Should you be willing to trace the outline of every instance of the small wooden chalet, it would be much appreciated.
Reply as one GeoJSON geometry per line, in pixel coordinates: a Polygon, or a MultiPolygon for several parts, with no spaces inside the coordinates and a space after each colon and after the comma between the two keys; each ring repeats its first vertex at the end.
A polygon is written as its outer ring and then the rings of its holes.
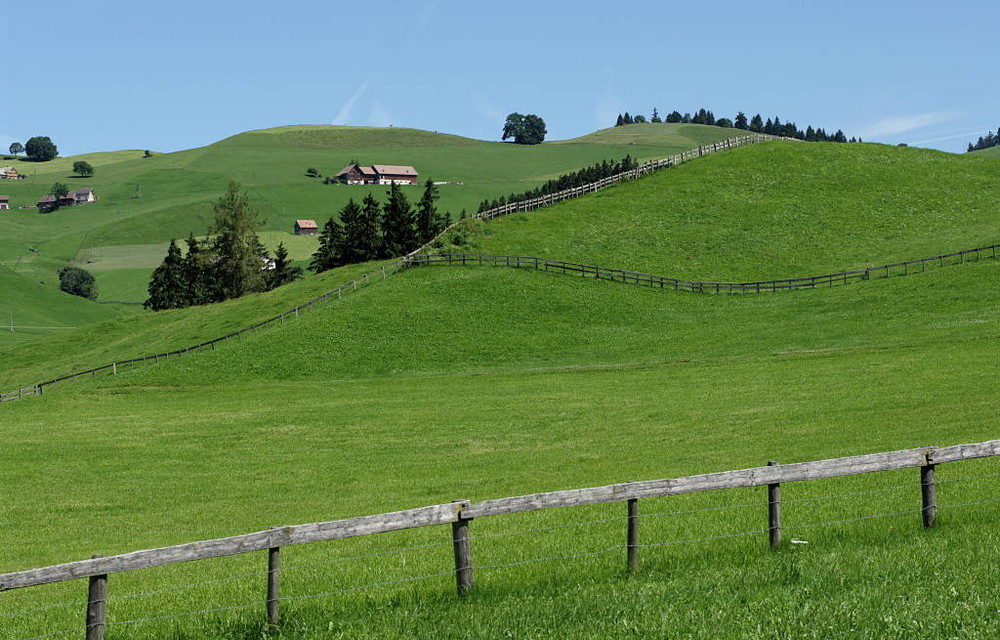
{"type": "Polygon", "coordinates": [[[93,190],[89,188],[81,188],[74,191],[72,191],[68,194],[74,198],[74,204],[87,204],[95,202],[97,199],[93,192],[93,190]]]}
{"type": "Polygon", "coordinates": [[[411,166],[389,165],[372,165],[378,177],[378,184],[386,185],[391,184],[408,184],[412,185],[417,184],[418,175],[415,169],[411,166]]]}
{"type": "Polygon", "coordinates": [[[362,166],[356,163],[352,163],[340,171],[335,178],[347,184],[378,184],[382,185],[397,184],[417,184],[418,174],[413,166],[387,165],[362,166]]]}
{"type": "Polygon", "coordinates": [[[294,231],[294,235],[317,235],[319,230],[316,222],[313,220],[300,219],[295,221],[294,231]]]}
{"type": "Polygon", "coordinates": [[[0,195],[0,210],[10,210],[10,197],[6,195],[0,195]]]}
{"type": "Polygon", "coordinates": [[[353,163],[343,168],[336,176],[337,179],[349,185],[358,184],[375,184],[377,181],[377,175],[372,167],[366,167],[353,163]]]}
{"type": "Polygon", "coordinates": [[[40,212],[45,212],[55,210],[59,205],[59,200],[53,194],[46,194],[37,201],[36,206],[40,212]]]}
{"type": "Polygon", "coordinates": [[[15,180],[24,178],[17,171],[14,167],[0,167],[0,179],[10,179],[15,180]]]}

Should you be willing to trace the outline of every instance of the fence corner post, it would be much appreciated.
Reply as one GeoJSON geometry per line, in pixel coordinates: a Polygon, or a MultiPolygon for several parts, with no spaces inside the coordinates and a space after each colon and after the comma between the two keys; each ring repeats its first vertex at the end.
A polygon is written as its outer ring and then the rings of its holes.
{"type": "MultiPolygon", "coordinates": [[[[107,574],[89,577],[88,594],[88,602],[86,616],[86,640],[103,640],[105,634],[106,624],[107,596],[107,574]]],[[[92,558],[97,559],[105,556],[96,553],[92,558]]]]}
{"type": "Polygon", "coordinates": [[[452,536],[454,552],[456,583],[458,595],[462,596],[471,592],[474,586],[473,564],[470,537],[468,525],[472,518],[463,518],[462,511],[469,503],[464,500],[454,501],[458,512],[458,519],[452,523],[452,536]]]}
{"type": "Polygon", "coordinates": [[[928,453],[925,466],[920,467],[922,503],[922,520],[924,528],[932,528],[936,519],[937,507],[935,472],[935,465],[929,461],[929,453],[928,453]]]}
{"type": "MultiPolygon", "coordinates": [[[[771,549],[776,549],[781,546],[782,536],[781,513],[780,483],[773,483],[768,485],[769,536],[771,549]]],[[[767,466],[771,467],[778,466],[778,462],[774,461],[768,461],[767,466]]]]}
{"type": "Polygon", "coordinates": [[[638,499],[634,499],[627,500],[627,516],[628,520],[627,541],[627,568],[628,572],[634,574],[638,572],[639,566],[639,559],[638,555],[639,547],[639,534],[638,530],[639,522],[639,512],[638,499]]]}

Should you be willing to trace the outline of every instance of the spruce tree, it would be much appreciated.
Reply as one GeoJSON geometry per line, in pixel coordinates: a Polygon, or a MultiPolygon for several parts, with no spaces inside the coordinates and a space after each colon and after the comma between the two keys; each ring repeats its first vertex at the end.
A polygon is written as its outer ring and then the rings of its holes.
{"type": "Polygon", "coordinates": [[[749,126],[749,130],[755,132],[759,133],[763,131],[764,126],[764,122],[760,114],[758,112],[751,120],[749,126]]]}
{"type": "Polygon", "coordinates": [[[274,270],[270,272],[270,288],[272,289],[298,279],[302,277],[302,271],[301,267],[293,266],[289,260],[288,253],[282,242],[278,246],[275,253],[274,266],[274,270]]]}
{"type": "Polygon", "coordinates": [[[342,227],[331,217],[325,224],[323,229],[319,236],[319,248],[312,254],[308,269],[318,274],[345,264],[343,259],[344,235],[342,227]]]}
{"type": "Polygon", "coordinates": [[[204,250],[202,244],[192,233],[185,242],[187,246],[187,252],[181,264],[181,270],[185,286],[186,302],[188,306],[202,305],[215,301],[217,298],[213,280],[211,274],[211,267],[208,256],[204,250]]]}
{"type": "Polygon", "coordinates": [[[619,126],[623,126],[624,122],[623,116],[620,114],[618,114],[615,126],[617,127],[619,126]]]}
{"type": "Polygon", "coordinates": [[[734,127],[743,130],[747,130],[749,127],[747,116],[741,110],[736,116],[734,120],[734,127]]]}
{"type": "Polygon", "coordinates": [[[187,288],[183,272],[181,252],[174,238],[169,243],[167,254],[162,263],[153,272],[148,287],[149,298],[143,303],[143,307],[156,311],[183,307],[187,306],[187,288]]]}
{"type": "Polygon", "coordinates": [[[351,198],[339,212],[340,223],[343,233],[343,247],[341,253],[341,258],[344,264],[351,264],[365,261],[367,258],[362,257],[359,250],[362,235],[361,220],[362,212],[360,206],[351,198]]]}
{"type": "Polygon", "coordinates": [[[662,123],[662,120],[658,113],[658,112],[655,106],[652,113],[652,116],[650,122],[653,123],[662,123]]]}
{"type": "Polygon", "coordinates": [[[250,205],[249,196],[236,182],[230,182],[227,193],[214,204],[215,220],[210,231],[216,235],[212,244],[216,259],[214,273],[220,299],[225,300],[264,290],[265,280],[262,270],[262,246],[255,230],[262,225],[257,210],[250,205]]]}
{"type": "MultiPolygon", "coordinates": [[[[392,184],[388,193],[388,200],[384,206],[382,222],[383,242],[382,255],[386,257],[394,257],[401,256],[413,250],[418,246],[415,222],[412,208],[401,188],[396,184],[392,184]]],[[[498,204],[494,201],[494,208],[498,204]]]]}
{"type": "Polygon", "coordinates": [[[415,220],[418,247],[429,242],[444,228],[435,204],[439,194],[439,190],[432,180],[428,179],[425,183],[425,188],[422,196],[417,205],[415,220]]]}

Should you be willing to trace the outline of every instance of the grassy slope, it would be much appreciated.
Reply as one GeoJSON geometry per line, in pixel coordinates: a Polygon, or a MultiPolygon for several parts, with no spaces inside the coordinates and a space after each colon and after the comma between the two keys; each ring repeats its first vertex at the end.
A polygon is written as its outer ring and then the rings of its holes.
{"type": "MultiPolygon", "coordinates": [[[[39,250],[35,278],[43,280],[68,260],[85,260],[103,247],[146,245],[145,263],[162,260],[158,247],[173,237],[206,234],[211,216],[211,203],[223,192],[229,179],[246,184],[266,220],[265,229],[290,235],[295,218],[324,219],[335,214],[350,197],[361,199],[369,188],[330,186],[304,176],[307,167],[316,167],[325,175],[332,175],[354,158],[363,163],[414,164],[423,178],[466,183],[441,187],[441,207],[457,214],[463,207],[474,211],[480,201],[533,187],[552,177],[607,158],[619,158],[628,153],[641,158],[659,157],[735,134],[731,131],[708,126],[663,124],[643,126],[626,135],[612,131],[570,141],[528,147],[480,141],[416,130],[313,126],[284,127],[241,134],[202,148],[143,159],[138,151],[81,155],[45,163],[14,162],[30,178],[3,186],[15,206],[32,205],[55,181],[94,188],[102,202],[82,208],[70,208],[46,215],[16,209],[3,216],[5,234],[0,240],[0,260],[14,260],[31,246],[39,250]],[[95,166],[95,176],[82,180],[71,173],[72,162],[83,158],[95,166]],[[143,198],[130,199],[140,184],[143,198]]],[[[134,294],[148,278],[139,271],[130,271],[107,279],[109,297],[116,300],[134,294]]],[[[381,198],[384,188],[373,189],[381,198]]]]}
{"type": "MultiPolygon", "coordinates": [[[[693,296],[533,272],[487,268],[414,270],[239,345],[0,407],[6,429],[0,479],[11,496],[0,509],[11,568],[303,522],[427,504],[726,469],[778,459],[784,462],[996,437],[995,380],[1000,370],[1000,262],[985,262],[834,289],[756,296],[693,296]]],[[[644,573],[638,581],[617,580],[620,554],[481,572],[473,609],[454,605],[449,577],[289,605],[307,630],[286,632],[295,639],[326,628],[347,637],[498,636],[627,637],[631,636],[758,637],[768,628],[778,637],[940,637],[985,635],[995,620],[990,567],[998,539],[995,507],[981,515],[975,510],[943,511],[940,530],[921,536],[911,516],[803,531],[811,545],[768,555],[761,538],[643,549],[644,573]],[[979,556],[974,566],[948,560],[979,556]]],[[[419,543],[443,546],[381,558],[370,567],[354,562],[290,572],[284,593],[301,595],[448,570],[448,540],[443,531],[422,531],[348,543],[288,550],[290,567],[419,543]]],[[[477,565],[603,549],[620,539],[622,522],[489,539],[489,535],[619,516],[617,507],[565,511],[475,522],[477,565]]],[[[95,358],[184,331],[191,335],[258,317],[296,297],[350,278],[335,272],[259,299],[156,316],[110,327],[89,336],[95,358]]],[[[786,499],[904,486],[910,489],[863,498],[793,504],[785,511],[790,525],[912,509],[917,491],[911,473],[881,478],[786,487],[786,499]]],[[[764,511],[754,509],[644,520],[643,539],[654,542],[760,529],[764,511]]],[[[123,619],[259,600],[253,578],[150,601],[119,601],[114,609],[123,619]]],[[[261,569],[247,558],[115,579],[122,594],[261,569]]],[[[561,208],[567,223],[529,245],[518,231],[533,220],[506,220],[482,237],[499,251],[539,253],[577,231],[570,207],[561,208]]],[[[645,503],[643,513],[761,502],[759,491],[645,503]]],[[[225,614],[221,627],[199,618],[176,622],[194,636],[251,637],[253,615],[225,614]]],[[[601,219],[622,215],[612,199],[592,198],[590,242],[609,247],[614,226],[601,219]]],[[[12,594],[8,610],[79,599],[69,587],[12,594]]],[[[996,481],[942,486],[943,504],[973,501],[995,493],[996,481]]],[[[881,221],[859,215],[856,224],[882,225],[908,216],[874,191],[869,196],[886,207],[881,221]]],[[[831,263],[881,247],[875,235],[854,254],[831,236],[831,263]]],[[[796,260],[785,239],[772,233],[769,248],[778,264],[796,260]]],[[[951,477],[997,471],[992,461],[940,470],[951,477]]],[[[41,613],[55,630],[75,625],[76,610],[41,613]]],[[[135,627],[136,637],[165,636],[172,625],[135,627]]],[[[600,262],[624,266],[630,250],[625,242],[621,258],[606,249],[600,262]]],[[[685,196],[675,183],[659,188],[664,204],[685,196]]],[[[613,191],[621,201],[648,188],[647,181],[613,191]]],[[[776,167],[794,167],[799,161],[775,145],[776,167]]],[[[23,351],[4,363],[26,372],[32,360],[23,351]]],[[[664,247],[674,238],[655,224],[649,238],[664,247]]],[[[783,206],[784,194],[765,190],[759,197],[783,206]]],[[[952,210],[957,228],[965,227],[964,206],[952,210]]],[[[804,235],[793,221],[783,231],[804,235]]]]}
{"type": "Polygon", "coordinates": [[[475,239],[474,250],[531,255],[533,251],[547,257],[636,270],[683,278],[738,281],[811,275],[923,257],[1000,242],[1000,222],[996,215],[996,194],[1000,189],[1000,174],[996,160],[916,149],[900,149],[876,145],[806,144],[790,142],[751,146],[712,156],[652,176],[633,184],[599,193],[592,199],[573,201],[540,211],[509,217],[487,227],[488,232],[475,239]]]}

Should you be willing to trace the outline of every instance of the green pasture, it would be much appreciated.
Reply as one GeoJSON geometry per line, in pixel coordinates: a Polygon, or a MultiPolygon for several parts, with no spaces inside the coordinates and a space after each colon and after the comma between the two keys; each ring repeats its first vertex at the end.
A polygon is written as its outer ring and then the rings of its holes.
{"type": "MultiPolygon", "coordinates": [[[[424,178],[460,184],[441,185],[439,207],[457,219],[463,208],[473,214],[481,201],[532,188],[551,178],[606,159],[618,159],[628,154],[643,159],[662,157],[705,143],[721,140],[742,132],[701,125],[642,125],[626,137],[606,131],[578,139],[527,147],[409,129],[317,126],[304,125],[248,132],[199,149],[145,157],[137,150],[78,155],[44,163],[10,160],[28,179],[2,184],[14,208],[0,216],[5,232],[0,239],[0,262],[10,262],[35,248],[37,280],[53,286],[54,274],[63,264],[95,254],[128,251],[135,245],[164,245],[171,239],[206,234],[212,219],[211,207],[232,179],[247,187],[265,222],[266,232],[291,234],[295,219],[314,219],[321,222],[336,215],[350,197],[360,201],[370,191],[383,200],[385,187],[327,185],[304,174],[311,166],[331,177],[352,160],[368,164],[412,164],[424,178]],[[100,202],[44,214],[29,208],[57,182],[93,188],[100,202]],[[70,171],[75,160],[86,160],[95,167],[95,175],[81,179],[70,171]]],[[[103,277],[116,297],[144,289],[153,267],[128,265],[112,268],[106,262],[103,277]]],[[[414,203],[421,196],[420,186],[407,192],[414,203]]],[[[292,255],[303,260],[301,248],[292,255]]],[[[152,253],[141,260],[148,265],[152,253]]]]}
{"type": "MultiPolygon", "coordinates": [[[[377,263],[332,270],[262,295],[196,309],[130,314],[0,351],[0,385],[6,390],[119,359],[185,347],[257,322],[367,273],[377,274],[372,286],[220,347],[51,387],[43,397],[0,405],[0,480],[7,494],[0,506],[0,572],[304,523],[438,504],[732,469],[997,438],[996,382],[1000,366],[1000,260],[985,259],[916,274],[825,288],[754,295],[698,295],[505,267],[418,267],[381,281],[377,263]]],[[[283,638],[457,637],[898,638],[987,638],[1000,622],[995,575],[1000,462],[987,460],[941,465],[938,527],[922,531],[917,470],[783,486],[786,547],[767,549],[765,491],[757,489],[641,501],[641,572],[624,575],[624,504],[476,519],[471,524],[477,591],[464,600],[454,595],[450,532],[445,526],[283,550],[283,638]]],[[[462,249],[543,256],[699,279],[757,279],[832,271],[996,243],[994,160],[878,146],[775,143],[714,155],[586,198],[464,229],[462,249]]],[[[264,553],[112,576],[109,614],[111,634],[131,638],[262,638],[264,553]]],[[[0,594],[2,629],[19,640],[80,626],[87,583],[78,581],[0,594]]],[[[292,127],[219,143],[335,147],[350,132],[292,127]]],[[[119,268],[98,272],[99,282],[144,261],[150,242],[119,242],[141,246],[93,254],[119,268]]],[[[415,150],[433,135],[401,131],[415,150]]],[[[449,138],[450,149],[480,144],[449,138]]]]}

